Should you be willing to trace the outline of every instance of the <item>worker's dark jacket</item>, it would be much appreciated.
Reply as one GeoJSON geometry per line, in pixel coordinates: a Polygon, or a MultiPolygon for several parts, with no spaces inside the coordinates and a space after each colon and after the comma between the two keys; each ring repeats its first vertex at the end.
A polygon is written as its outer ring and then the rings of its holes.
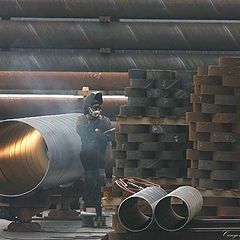
{"type": "Polygon", "coordinates": [[[104,186],[106,183],[106,174],[105,170],[107,164],[111,162],[111,146],[110,139],[104,132],[111,128],[111,122],[107,117],[101,116],[98,118],[92,118],[88,115],[82,115],[78,117],[77,127],[77,131],[80,136],[82,140],[82,148],[80,156],[85,172],[85,181],[83,185],[84,186],[83,197],[86,206],[101,206],[101,186],[104,186]],[[98,132],[94,131],[99,128],[98,132]]]}
{"type": "Polygon", "coordinates": [[[111,137],[103,132],[107,131],[107,130],[111,129],[111,121],[107,117],[103,116],[96,118],[92,118],[88,115],[82,115],[78,117],[77,127],[77,131],[80,136],[82,140],[82,149],[80,157],[85,170],[85,171],[89,171],[96,170],[100,168],[105,169],[106,165],[106,162],[108,162],[111,156],[111,144],[110,146],[111,137]],[[99,131],[95,132],[97,128],[99,131]]]}

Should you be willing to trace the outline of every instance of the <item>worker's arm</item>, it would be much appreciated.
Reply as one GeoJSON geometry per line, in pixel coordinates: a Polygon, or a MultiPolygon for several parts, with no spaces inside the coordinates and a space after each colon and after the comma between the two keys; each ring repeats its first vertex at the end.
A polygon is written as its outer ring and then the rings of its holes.
{"type": "Polygon", "coordinates": [[[114,140],[115,128],[113,128],[111,123],[110,119],[104,116],[102,121],[103,123],[103,125],[101,135],[102,140],[105,141],[109,142],[114,140]]]}

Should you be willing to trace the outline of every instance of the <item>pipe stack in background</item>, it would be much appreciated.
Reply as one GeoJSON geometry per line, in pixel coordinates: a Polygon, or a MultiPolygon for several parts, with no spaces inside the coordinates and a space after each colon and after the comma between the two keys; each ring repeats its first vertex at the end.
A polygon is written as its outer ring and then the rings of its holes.
{"type": "Polygon", "coordinates": [[[187,176],[187,172],[186,150],[189,146],[188,137],[188,126],[186,126],[184,118],[185,113],[190,107],[189,99],[191,88],[184,86],[183,81],[176,80],[175,72],[171,71],[151,70],[129,70],[130,87],[125,88],[125,93],[128,99],[128,104],[120,107],[120,115],[117,119],[119,126],[119,131],[116,135],[116,149],[113,154],[116,164],[114,174],[117,177],[128,177],[132,176],[139,177],[154,177],[181,178],[187,176]]]}
{"type": "Polygon", "coordinates": [[[239,38],[239,16],[236,11],[239,7],[239,3],[234,0],[227,3],[223,1],[205,1],[195,4],[188,0],[184,1],[175,0],[164,2],[155,0],[150,2],[146,0],[140,2],[136,1],[127,2],[120,0],[113,2],[109,0],[93,1],[78,0],[70,1],[42,1],[38,3],[31,1],[21,1],[5,0],[0,3],[0,25],[1,33],[0,46],[2,50],[0,54],[0,70],[21,71],[126,71],[131,68],[158,69],[173,70],[182,69],[195,72],[198,65],[216,64],[219,55],[239,55],[239,38]],[[223,51],[233,51],[232,53],[223,51]],[[237,20],[233,22],[228,20],[237,20]]]}
{"type": "MultiPolygon", "coordinates": [[[[92,90],[105,90],[109,87],[114,87],[111,91],[115,91],[115,86],[121,87],[121,91],[127,86],[125,80],[128,69],[136,68],[143,69],[155,69],[172,70],[186,74],[188,79],[196,72],[197,66],[216,64],[219,56],[224,55],[239,55],[240,48],[238,42],[240,41],[238,15],[237,10],[240,4],[235,0],[227,3],[223,0],[205,1],[194,4],[189,0],[182,1],[174,0],[164,2],[155,0],[150,2],[146,0],[127,2],[123,0],[112,1],[108,0],[93,1],[79,0],[57,0],[45,0],[37,3],[33,0],[21,1],[5,0],[0,2],[0,30],[1,34],[0,43],[0,67],[1,93],[18,93],[53,94],[61,90],[60,94],[73,94],[73,90],[81,90],[81,86],[88,87],[92,90]],[[95,72],[102,73],[103,77],[99,78],[101,83],[95,81],[95,76],[82,74],[79,72],[95,72]],[[125,76],[124,85],[118,84],[120,75],[115,72],[120,72],[125,76]],[[40,73],[29,74],[25,71],[35,71],[40,73]],[[5,71],[10,71],[8,77],[5,71]],[[6,84],[11,75],[11,81],[6,84]],[[109,76],[112,80],[109,85],[109,76]]],[[[53,109],[45,114],[65,113],[69,110],[60,111],[53,110],[59,108],[52,104],[52,101],[44,101],[44,107],[53,109]]],[[[36,113],[26,115],[27,116],[44,115],[44,111],[38,111],[37,98],[28,109],[36,109],[36,113]]],[[[24,117],[25,115],[10,115],[6,112],[7,117],[24,117]]],[[[71,112],[75,106],[70,106],[69,111],[71,112]]]]}

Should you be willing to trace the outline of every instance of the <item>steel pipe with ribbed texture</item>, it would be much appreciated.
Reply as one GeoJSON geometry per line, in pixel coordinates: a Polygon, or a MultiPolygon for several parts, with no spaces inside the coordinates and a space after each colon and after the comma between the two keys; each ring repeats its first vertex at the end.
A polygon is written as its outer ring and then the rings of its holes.
{"type": "MultiPolygon", "coordinates": [[[[4,94],[0,94],[0,119],[16,118],[25,117],[29,117],[47,115],[69,113],[77,113],[82,111],[84,102],[82,96],[56,95],[34,95],[4,94]]],[[[117,115],[119,114],[119,109],[121,105],[127,104],[127,97],[121,96],[103,96],[103,102],[102,108],[103,110],[103,114],[110,118],[111,120],[115,120],[117,115]]]]}
{"type": "Polygon", "coordinates": [[[29,0],[1,0],[0,5],[0,17],[52,17],[91,18],[95,18],[101,16],[110,16],[114,18],[163,18],[176,19],[180,18],[185,19],[240,19],[239,11],[240,3],[238,0],[203,0],[199,1],[185,0],[170,0],[166,1],[152,0],[133,0],[129,1],[123,0],[90,0],[43,0],[39,1],[29,0]]]}
{"type": "Polygon", "coordinates": [[[203,205],[203,199],[201,193],[196,189],[190,186],[182,186],[171,192],[159,200],[155,207],[154,212],[154,218],[158,226],[164,230],[169,231],[177,231],[181,229],[196,215],[200,212],[203,205]],[[185,208],[186,212],[184,213],[178,212],[174,207],[174,200],[179,202],[180,201],[185,208]]]}
{"type": "Polygon", "coordinates": [[[135,232],[139,232],[144,230],[148,228],[152,225],[153,221],[154,205],[154,203],[166,195],[168,195],[166,191],[160,187],[148,187],[140,191],[125,199],[120,205],[118,209],[118,216],[119,220],[123,227],[130,231],[135,232]]]}
{"type": "Polygon", "coordinates": [[[210,52],[204,51],[200,52],[182,51],[119,51],[109,54],[101,54],[94,51],[87,52],[83,51],[75,51],[71,50],[55,51],[46,50],[42,51],[25,50],[23,51],[0,51],[0,71],[78,71],[89,71],[96,72],[100,71],[109,72],[125,72],[129,70],[127,69],[134,68],[146,69],[179,70],[196,71],[198,66],[205,66],[218,64],[219,56],[239,56],[240,52],[236,51],[226,52],[210,52]]]}
{"type": "Polygon", "coordinates": [[[1,34],[0,43],[0,48],[33,48],[76,49],[99,49],[101,48],[143,50],[196,50],[231,51],[240,50],[240,23],[229,21],[217,22],[195,21],[182,21],[138,22],[113,22],[105,24],[97,22],[69,21],[0,21],[0,30],[1,34]]]}
{"type": "Polygon", "coordinates": [[[76,133],[76,127],[77,119],[80,114],[66,114],[62,115],[47,116],[34,118],[12,119],[0,122],[0,195],[10,197],[22,196],[33,191],[38,188],[48,188],[57,187],[63,184],[69,184],[83,177],[84,171],[80,158],[80,153],[82,144],[80,136],[76,133]]]}
{"type": "Polygon", "coordinates": [[[0,71],[0,89],[23,89],[46,90],[80,90],[84,87],[89,87],[90,90],[97,90],[114,91],[119,90],[123,91],[125,87],[129,86],[129,80],[127,72],[37,72],[15,71],[0,71]]]}

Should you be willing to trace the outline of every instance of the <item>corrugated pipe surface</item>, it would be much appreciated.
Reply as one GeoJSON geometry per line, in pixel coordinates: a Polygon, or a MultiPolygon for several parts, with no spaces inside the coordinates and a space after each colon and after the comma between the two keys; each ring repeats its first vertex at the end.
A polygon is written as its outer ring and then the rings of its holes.
{"type": "Polygon", "coordinates": [[[144,230],[148,228],[153,222],[153,217],[154,207],[153,203],[157,201],[167,194],[167,192],[161,188],[159,187],[148,187],[144,189],[125,199],[120,205],[118,210],[118,214],[119,220],[123,227],[130,231],[135,232],[139,232],[144,230]],[[145,212],[147,211],[148,213],[145,212]]]}
{"type": "Polygon", "coordinates": [[[0,195],[5,196],[12,197],[24,195],[31,192],[37,188],[47,188],[56,187],[62,184],[68,184],[73,182],[83,176],[83,167],[80,158],[80,153],[82,144],[80,137],[76,131],[76,122],[79,114],[65,114],[31,118],[5,120],[0,122],[0,195]]]}
{"type": "Polygon", "coordinates": [[[158,226],[163,229],[167,231],[177,231],[184,227],[201,209],[203,204],[203,199],[200,192],[196,189],[190,186],[182,186],[173,191],[165,196],[161,199],[159,201],[156,205],[154,213],[154,218],[158,226]],[[184,206],[185,204],[186,214],[181,214],[176,211],[173,206],[173,201],[176,200],[181,201],[184,206]]]}

